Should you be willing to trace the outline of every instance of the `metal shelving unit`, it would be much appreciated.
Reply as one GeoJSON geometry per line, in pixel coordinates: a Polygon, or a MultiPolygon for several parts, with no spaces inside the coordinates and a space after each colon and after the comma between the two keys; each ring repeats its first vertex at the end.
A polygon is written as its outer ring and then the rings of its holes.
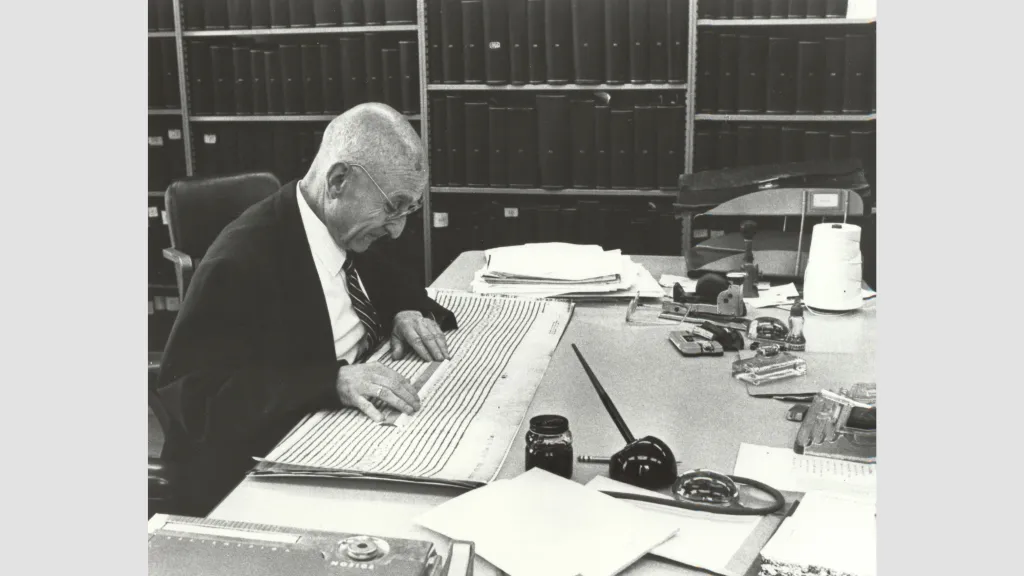
{"type": "Polygon", "coordinates": [[[400,25],[344,26],[289,28],[226,29],[222,30],[191,30],[182,32],[185,38],[205,37],[229,37],[274,36],[340,34],[357,34],[371,32],[416,32],[419,28],[416,24],[400,25]]]}
{"type": "Polygon", "coordinates": [[[182,113],[182,109],[148,109],[148,116],[180,116],[182,113]]]}
{"type": "Polygon", "coordinates": [[[773,19],[701,19],[697,21],[698,26],[808,26],[833,25],[861,25],[875,23],[874,19],[821,18],[820,18],[777,18],[773,19]]]}
{"type": "Polygon", "coordinates": [[[573,84],[535,84],[513,85],[463,84],[428,84],[427,91],[596,91],[649,90],[686,90],[687,85],[683,83],[605,84],[573,84]]]}
{"type": "Polygon", "coordinates": [[[537,196],[597,196],[643,198],[671,198],[675,197],[675,192],[656,189],[643,190],[637,189],[592,189],[574,188],[552,189],[529,188],[493,187],[459,187],[431,186],[430,193],[451,194],[528,195],[537,196]]]}
{"type": "MultiPolygon", "coordinates": [[[[419,23],[417,37],[417,49],[419,69],[420,107],[421,111],[420,126],[420,132],[427,171],[427,181],[430,182],[430,139],[429,110],[427,93],[429,74],[429,63],[427,59],[427,29],[428,25],[426,0],[417,0],[417,22],[419,23]]],[[[429,187],[422,197],[422,225],[424,256],[424,274],[425,282],[428,286],[433,279],[432,268],[432,243],[431,234],[432,230],[431,203],[432,191],[429,187]]]]}
{"type": "MultiPolygon", "coordinates": [[[[338,114],[317,114],[315,115],[235,115],[213,116],[194,116],[189,119],[193,122],[329,122],[338,116],[338,114]]],[[[420,120],[421,116],[420,114],[405,115],[409,120],[414,121],[420,120]]]]}
{"type": "Polygon", "coordinates": [[[148,38],[175,38],[175,31],[148,31],[148,38]]]}
{"type": "Polygon", "coordinates": [[[695,120],[700,121],[748,121],[809,122],[862,122],[875,120],[877,115],[873,113],[869,114],[829,114],[823,115],[813,114],[724,114],[701,113],[695,115],[695,120]]]}

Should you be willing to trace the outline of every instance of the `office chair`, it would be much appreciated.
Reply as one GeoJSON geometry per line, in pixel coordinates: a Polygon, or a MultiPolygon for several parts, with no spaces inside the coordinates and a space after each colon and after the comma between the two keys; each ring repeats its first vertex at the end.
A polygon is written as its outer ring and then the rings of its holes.
{"type": "MultiPolygon", "coordinates": [[[[251,206],[268,197],[280,188],[280,183],[273,174],[263,172],[205,178],[191,177],[173,182],[165,192],[165,203],[172,247],[163,250],[164,257],[174,263],[179,295],[183,302],[194,272],[211,244],[225,227],[251,206]]],[[[150,355],[149,364],[150,453],[148,463],[149,491],[149,516],[158,513],[175,514],[188,509],[188,504],[180,488],[185,472],[168,448],[179,444],[173,440],[179,432],[164,407],[156,391],[160,367],[160,353],[150,355]],[[162,440],[153,435],[162,435],[162,440]]]]}

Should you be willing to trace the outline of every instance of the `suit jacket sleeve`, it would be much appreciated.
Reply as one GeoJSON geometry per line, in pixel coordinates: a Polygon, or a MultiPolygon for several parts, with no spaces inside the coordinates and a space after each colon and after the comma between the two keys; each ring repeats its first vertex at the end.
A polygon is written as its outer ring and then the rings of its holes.
{"type": "Polygon", "coordinates": [[[289,366],[270,365],[261,357],[256,340],[260,335],[261,311],[266,309],[267,301],[260,293],[261,282],[240,263],[222,259],[206,261],[197,271],[171,334],[162,363],[159,394],[167,410],[191,442],[200,445],[221,445],[253,437],[271,425],[314,408],[338,402],[334,386],[338,369],[345,361],[335,361],[289,366]]]}

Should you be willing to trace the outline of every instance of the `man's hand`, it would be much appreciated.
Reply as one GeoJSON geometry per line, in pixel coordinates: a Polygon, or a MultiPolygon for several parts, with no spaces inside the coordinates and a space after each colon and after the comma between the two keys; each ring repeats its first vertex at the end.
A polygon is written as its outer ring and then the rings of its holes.
{"type": "Polygon", "coordinates": [[[445,335],[434,320],[425,317],[418,311],[403,311],[396,314],[391,339],[392,356],[396,359],[403,359],[411,348],[425,361],[439,361],[450,358],[445,335]]]}
{"type": "Polygon", "coordinates": [[[357,408],[377,423],[382,421],[383,417],[379,410],[371,404],[370,399],[377,398],[406,414],[411,414],[420,409],[420,400],[407,379],[390,368],[377,363],[342,366],[338,371],[336,381],[336,390],[343,405],[357,408]]]}

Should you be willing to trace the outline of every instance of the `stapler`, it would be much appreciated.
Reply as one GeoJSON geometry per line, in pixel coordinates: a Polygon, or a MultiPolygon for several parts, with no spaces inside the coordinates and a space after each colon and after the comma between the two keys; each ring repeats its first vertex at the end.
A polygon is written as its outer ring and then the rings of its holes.
{"type": "Polygon", "coordinates": [[[876,463],[877,415],[876,388],[875,383],[858,383],[848,389],[843,388],[837,393],[825,389],[815,396],[798,430],[794,446],[795,453],[866,463],[876,463]]]}

